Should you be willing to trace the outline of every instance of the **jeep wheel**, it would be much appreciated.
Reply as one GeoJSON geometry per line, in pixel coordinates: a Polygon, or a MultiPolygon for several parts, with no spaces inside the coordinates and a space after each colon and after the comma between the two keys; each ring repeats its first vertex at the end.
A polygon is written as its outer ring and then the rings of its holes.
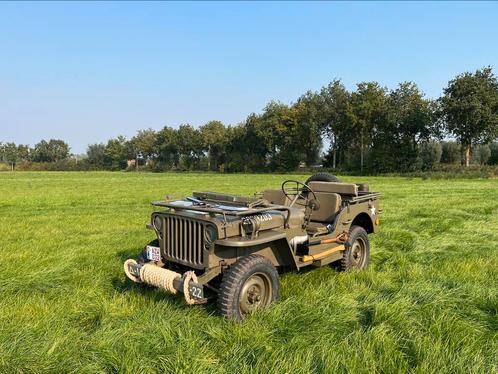
{"type": "Polygon", "coordinates": [[[313,175],[306,180],[305,184],[307,185],[311,182],[315,181],[318,182],[339,182],[338,178],[334,175],[326,172],[320,172],[313,175]]]}
{"type": "Polygon", "coordinates": [[[247,315],[264,308],[277,299],[279,294],[279,277],[277,271],[270,261],[263,257],[256,255],[250,255],[240,259],[226,271],[223,276],[218,296],[218,310],[221,315],[229,319],[239,320],[243,318],[247,315]]]}
{"type": "Polygon", "coordinates": [[[339,269],[342,271],[346,271],[354,269],[363,269],[368,266],[370,254],[370,246],[367,233],[361,226],[352,226],[349,232],[349,237],[345,245],[345,251],[343,252],[343,256],[339,264],[339,269]]]}

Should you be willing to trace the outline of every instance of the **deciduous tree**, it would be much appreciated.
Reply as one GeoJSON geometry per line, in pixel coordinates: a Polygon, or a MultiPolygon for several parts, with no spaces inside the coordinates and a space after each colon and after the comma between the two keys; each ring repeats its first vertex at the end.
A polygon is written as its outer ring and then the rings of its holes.
{"type": "Polygon", "coordinates": [[[338,152],[341,159],[344,159],[344,155],[350,147],[350,141],[354,138],[353,127],[353,111],[351,103],[351,95],[347,90],[340,80],[335,79],[327,86],[322,88],[319,95],[321,110],[321,127],[330,140],[331,166],[335,169],[338,164],[338,152]]]}
{"type": "Polygon", "coordinates": [[[469,167],[471,155],[473,145],[480,143],[485,143],[495,139],[498,135],[498,82],[490,67],[487,67],[472,73],[467,72],[459,75],[448,83],[448,85],[444,90],[444,94],[440,99],[442,113],[445,124],[446,130],[458,139],[461,144],[463,164],[469,167]]]}
{"type": "Polygon", "coordinates": [[[68,144],[62,140],[54,139],[50,139],[48,142],[44,140],[41,141],[35,145],[31,155],[32,160],[36,162],[53,162],[65,159],[69,157],[70,153],[70,148],[68,144]]]}
{"type": "Polygon", "coordinates": [[[97,144],[90,144],[87,149],[86,156],[87,154],[87,162],[91,165],[97,168],[104,168],[105,164],[105,155],[106,147],[104,144],[100,143],[95,143],[97,144]]]}
{"type": "Polygon", "coordinates": [[[381,126],[387,122],[388,109],[387,90],[379,85],[377,82],[363,82],[357,85],[357,89],[352,94],[351,100],[353,109],[353,125],[356,137],[358,139],[360,155],[360,171],[363,171],[364,164],[365,145],[371,146],[373,135],[375,128],[381,126]]]}
{"type": "Polygon", "coordinates": [[[157,133],[156,142],[156,147],[158,151],[158,159],[160,164],[162,168],[166,168],[170,169],[178,166],[179,158],[179,148],[177,142],[177,132],[174,128],[166,126],[157,133]]]}
{"type": "Polygon", "coordinates": [[[208,170],[218,170],[220,164],[224,163],[226,149],[225,149],[228,142],[227,131],[222,122],[218,121],[210,121],[199,128],[201,136],[203,148],[207,151],[208,163],[208,170]]]}

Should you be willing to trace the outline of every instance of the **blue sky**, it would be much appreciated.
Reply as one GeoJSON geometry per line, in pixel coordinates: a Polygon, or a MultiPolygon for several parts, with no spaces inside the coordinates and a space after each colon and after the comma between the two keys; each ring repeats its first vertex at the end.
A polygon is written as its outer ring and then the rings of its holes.
{"type": "Polygon", "coordinates": [[[131,136],[140,128],[159,128],[187,123],[197,126],[215,118],[231,125],[243,121],[250,112],[259,112],[272,98],[289,104],[308,89],[316,90],[337,76],[351,89],[360,81],[375,80],[390,88],[402,81],[413,80],[430,97],[437,97],[449,79],[464,71],[491,65],[498,69],[498,3],[445,2],[441,3],[418,2],[260,3],[249,2],[187,3],[104,2],[84,3],[2,3],[0,9],[0,140],[32,144],[43,138],[62,138],[69,142],[74,153],[84,152],[88,143],[103,142],[119,134],[131,136]]]}

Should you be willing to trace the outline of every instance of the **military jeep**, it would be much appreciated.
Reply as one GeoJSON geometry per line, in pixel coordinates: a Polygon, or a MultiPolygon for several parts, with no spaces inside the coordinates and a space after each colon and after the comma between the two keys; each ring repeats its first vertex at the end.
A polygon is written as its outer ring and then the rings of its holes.
{"type": "Polygon", "coordinates": [[[369,191],[368,184],[340,183],[335,176],[327,173],[317,173],[304,182],[294,180],[285,180],[279,189],[269,189],[250,197],[243,197],[211,192],[194,192],[192,196],[184,199],[157,201],[152,203],[157,209],[151,216],[151,220],[147,227],[155,232],[156,238],[147,245],[137,258],[126,260],[124,270],[130,280],[161,288],[171,293],[182,292],[188,304],[201,304],[216,296],[219,313],[230,319],[242,319],[246,315],[265,307],[279,297],[279,272],[295,271],[308,266],[321,267],[329,264],[341,271],[366,268],[369,262],[370,248],[368,234],[378,231],[380,210],[378,206],[379,193],[369,191]]]}

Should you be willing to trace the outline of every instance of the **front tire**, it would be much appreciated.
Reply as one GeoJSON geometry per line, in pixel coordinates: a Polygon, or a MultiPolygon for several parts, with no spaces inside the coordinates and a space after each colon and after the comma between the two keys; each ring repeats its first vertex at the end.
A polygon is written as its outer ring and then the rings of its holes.
{"type": "Polygon", "coordinates": [[[218,310],[220,314],[228,319],[241,320],[247,315],[264,308],[274,301],[278,299],[279,293],[279,277],[277,271],[270,261],[263,257],[258,255],[250,255],[240,259],[227,270],[223,276],[218,295],[218,310]]]}
{"type": "Polygon", "coordinates": [[[363,227],[357,226],[351,226],[349,233],[349,237],[345,245],[345,250],[339,264],[339,270],[344,271],[349,271],[355,269],[359,270],[364,269],[368,266],[370,254],[370,245],[367,233],[363,227]]]}

